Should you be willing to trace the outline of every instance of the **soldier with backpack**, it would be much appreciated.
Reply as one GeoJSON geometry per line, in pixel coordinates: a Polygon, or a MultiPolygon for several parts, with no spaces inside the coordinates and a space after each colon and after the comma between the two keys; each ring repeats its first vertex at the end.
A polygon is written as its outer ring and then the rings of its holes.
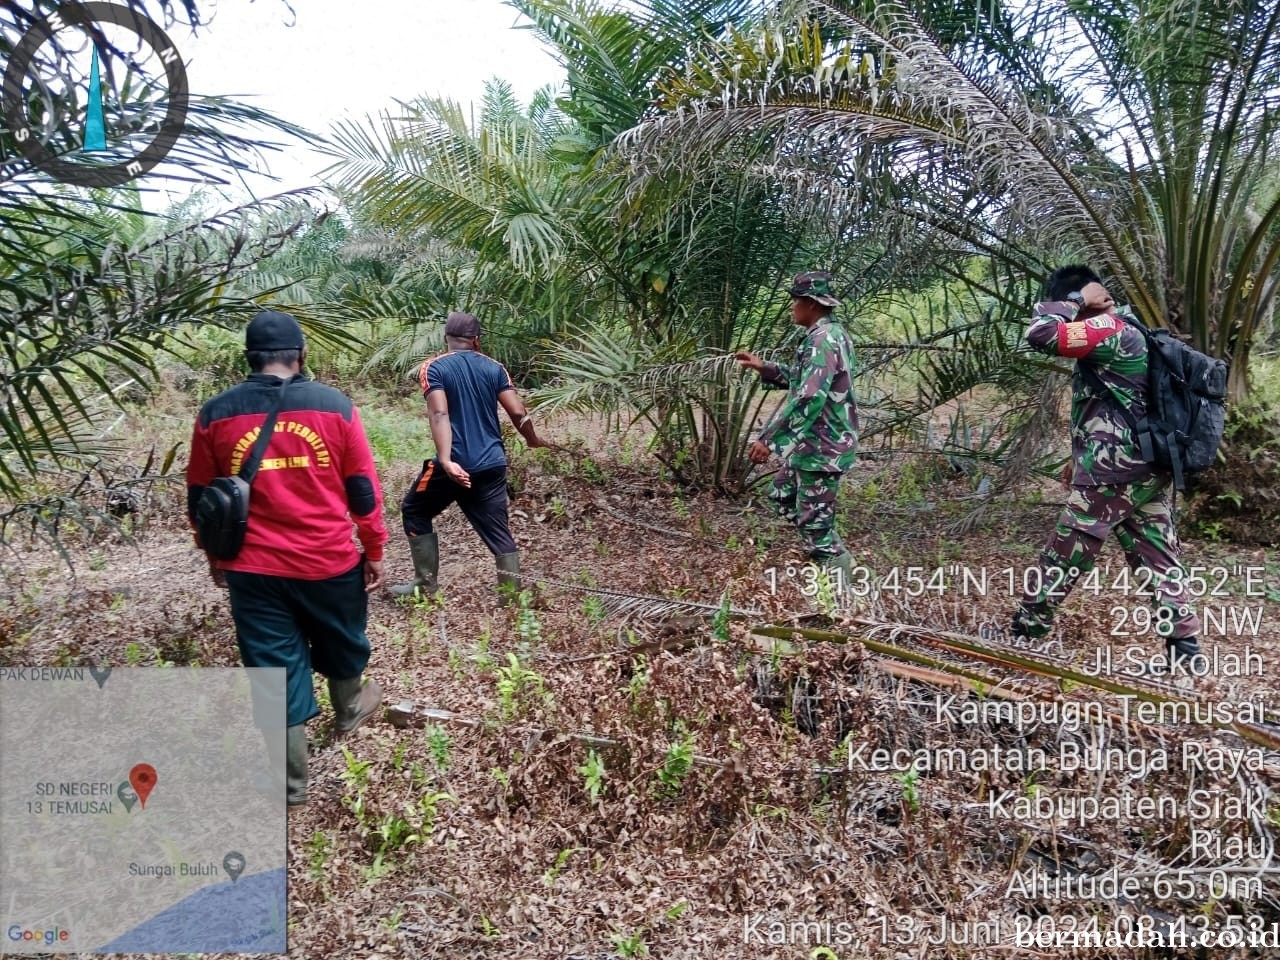
{"type": "MultiPolygon", "coordinates": [[[[1156,607],[1156,631],[1163,637],[1168,660],[1152,660],[1152,668],[1187,666],[1196,672],[1203,661],[1197,638],[1201,624],[1189,597],[1180,561],[1173,506],[1175,467],[1179,478],[1201,462],[1190,438],[1220,427],[1221,403],[1204,402],[1202,411],[1191,391],[1171,388],[1164,354],[1195,353],[1175,342],[1159,341],[1117,308],[1107,288],[1087,265],[1070,265],[1052,272],[1046,288],[1047,301],[1037,304],[1025,339],[1038,352],[1075,359],[1071,409],[1072,467],[1069,499],[1039,560],[1039,577],[1032,576],[1011,623],[1015,637],[1041,639],[1051,628],[1056,610],[1078,580],[1091,570],[1106,538],[1114,533],[1131,567],[1149,569],[1156,607]],[[1169,397],[1176,393],[1189,413],[1180,424],[1170,425],[1155,407],[1174,406],[1169,397]]],[[[1219,374],[1225,391],[1225,370],[1197,353],[1209,366],[1202,377],[1206,394],[1215,391],[1219,374]]],[[[1179,364],[1194,365],[1194,358],[1177,356],[1179,364]]]]}

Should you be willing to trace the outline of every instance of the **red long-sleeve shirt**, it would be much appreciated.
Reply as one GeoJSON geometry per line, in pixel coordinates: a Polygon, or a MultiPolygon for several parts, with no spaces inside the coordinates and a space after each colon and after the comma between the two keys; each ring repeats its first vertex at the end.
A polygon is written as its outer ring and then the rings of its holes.
{"type": "MultiPolygon", "coordinates": [[[[368,560],[381,561],[387,534],[382,518],[382,496],[370,450],[355,404],[341,392],[297,374],[290,381],[273,433],[251,486],[249,519],[243,548],[235,560],[217,562],[222,569],[310,580],[326,579],[350,571],[360,557],[352,536],[353,525],[368,560]]],[[[278,395],[280,377],[259,373],[208,401],[201,409],[193,431],[187,474],[189,518],[202,490],[215,477],[237,474],[278,395]]]]}

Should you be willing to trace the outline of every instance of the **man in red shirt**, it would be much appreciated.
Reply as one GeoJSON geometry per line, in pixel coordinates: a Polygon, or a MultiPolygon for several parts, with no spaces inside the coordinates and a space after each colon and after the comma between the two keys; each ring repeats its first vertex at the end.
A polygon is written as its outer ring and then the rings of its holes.
{"type": "Polygon", "coordinates": [[[233,561],[208,560],[215,584],[227,588],[244,666],[286,668],[287,723],[286,742],[287,795],[289,804],[304,803],[307,791],[307,721],[320,712],[313,691],[312,668],[328,677],[337,733],[349,733],[376,713],[382,701],[378,683],[361,684],[371,649],[366,635],[367,593],[383,585],[383,549],[388,536],[382,520],[382,497],[371,453],[355,405],[337,389],[314,382],[300,372],[306,356],[304,337],[295,317],[267,310],[254,317],[246,332],[246,357],[252,372],[245,381],[204,403],[195,424],[187,473],[188,515],[193,521],[202,490],[214,477],[236,475],[278,398],[282,399],[277,420],[251,488],[248,523],[242,548],[233,561]],[[353,523],[364,553],[358,551],[352,537],[353,523]]]}

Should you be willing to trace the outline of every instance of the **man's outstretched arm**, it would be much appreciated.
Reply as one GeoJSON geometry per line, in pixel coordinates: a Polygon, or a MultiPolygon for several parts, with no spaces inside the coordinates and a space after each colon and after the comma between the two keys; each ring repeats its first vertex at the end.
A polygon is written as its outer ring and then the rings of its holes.
{"type": "Polygon", "coordinates": [[[530,448],[551,446],[538,436],[526,407],[517,393],[514,389],[507,389],[498,394],[499,403],[507,413],[516,429],[522,436],[530,448]]]}
{"type": "Polygon", "coordinates": [[[743,368],[757,372],[765,389],[789,389],[793,372],[789,366],[761,360],[757,355],[747,352],[738,352],[733,355],[743,368]]]}

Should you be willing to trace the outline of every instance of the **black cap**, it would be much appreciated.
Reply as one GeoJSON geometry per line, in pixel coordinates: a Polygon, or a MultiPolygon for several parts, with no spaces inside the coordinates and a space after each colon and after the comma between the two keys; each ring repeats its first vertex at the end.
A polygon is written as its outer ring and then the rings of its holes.
{"type": "Polygon", "coordinates": [[[480,323],[478,319],[469,313],[461,312],[453,312],[448,315],[445,330],[446,336],[468,339],[480,337],[481,332],[480,323]]]}
{"type": "Polygon", "coordinates": [[[250,322],[246,330],[245,341],[245,350],[267,352],[303,348],[305,344],[303,332],[297,320],[290,314],[269,310],[258,313],[250,322]]]}

